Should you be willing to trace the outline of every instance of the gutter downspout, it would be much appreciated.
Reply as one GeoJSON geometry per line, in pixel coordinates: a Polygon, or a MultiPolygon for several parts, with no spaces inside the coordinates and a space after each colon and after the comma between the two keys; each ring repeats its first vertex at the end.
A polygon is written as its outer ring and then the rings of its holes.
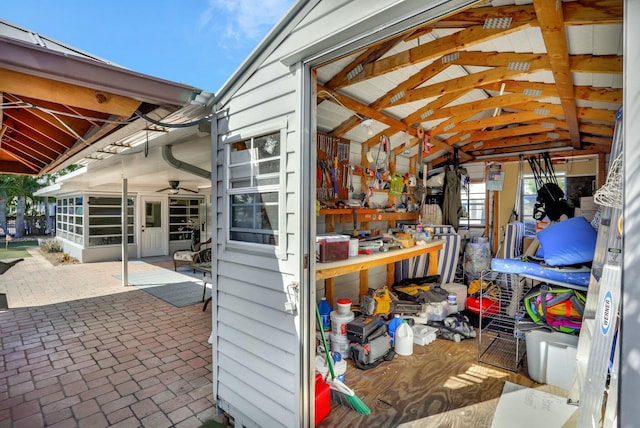
{"type": "Polygon", "coordinates": [[[164,160],[170,165],[177,169],[182,170],[209,180],[211,179],[211,174],[210,172],[196,166],[179,160],[173,156],[172,149],[172,145],[166,145],[162,147],[162,155],[164,160]]]}

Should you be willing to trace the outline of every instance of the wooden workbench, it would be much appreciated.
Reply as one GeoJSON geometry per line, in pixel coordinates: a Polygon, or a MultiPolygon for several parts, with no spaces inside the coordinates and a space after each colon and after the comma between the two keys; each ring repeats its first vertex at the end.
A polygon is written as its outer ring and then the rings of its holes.
{"type": "Polygon", "coordinates": [[[438,266],[437,259],[437,252],[443,248],[444,241],[437,239],[413,247],[400,249],[394,249],[387,252],[380,252],[369,255],[361,255],[350,257],[346,260],[324,263],[316,262],[316,280],[325,280],[325,296],[330,303],[334,306],[334,279],[335,277],[355,272],[360,272],[360,288],[359,295],[362,296],[368,294],[368,269],[375,267],[385,265],[387,266],[387,278],[386,285],[391,286],[394,281],[395,262],[426,254],[430,255],[428,275],[436,275],[438,266]]]}

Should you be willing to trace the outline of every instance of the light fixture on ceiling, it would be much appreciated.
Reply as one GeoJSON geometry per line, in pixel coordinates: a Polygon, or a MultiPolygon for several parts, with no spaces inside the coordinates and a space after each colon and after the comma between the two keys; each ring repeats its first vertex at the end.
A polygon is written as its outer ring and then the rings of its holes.
{"type": "Polygon", "coordinates": [[[373,135],[372,125],[373,123],[373,119],[368,118],[363,120],[362,120],[361,124],[366,128],[368,137],[373,135]]]}

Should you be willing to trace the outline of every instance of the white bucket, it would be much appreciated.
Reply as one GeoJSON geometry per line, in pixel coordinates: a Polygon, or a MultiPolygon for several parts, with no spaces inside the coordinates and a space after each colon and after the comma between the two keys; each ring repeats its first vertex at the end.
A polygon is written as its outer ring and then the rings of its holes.
{"type": "Polygon", "coordinates": [[[350,348],[348,339],[347,339],[346,335],[339,335],[331,334],[331,348],[332,352],[341,354],[343,360],[349,357],[349,348],[350,348]]]}
{"type": "Polygon", "coordinates": [[[330,314],[332,333],[337,336],[342,336],[346,339],[346,332],[347,324],[353,320],[355,316],[353,312],[349,312],[348,314],[341,314],[336,311],[332,311],[330,314]]]}
{"type": "Polygon", "coordinates": [[[396,330],[394,337],[394,343],[395,341],[394,349],[397,354],[403,356],[409,356],[413,354],[413,346],[414,338],[413,331],[407,322],[403,322],[396,330]]]}

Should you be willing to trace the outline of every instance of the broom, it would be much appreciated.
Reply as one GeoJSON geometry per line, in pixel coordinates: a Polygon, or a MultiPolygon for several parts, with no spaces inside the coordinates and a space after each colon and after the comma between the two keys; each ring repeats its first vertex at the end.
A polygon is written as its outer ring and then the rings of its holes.
{"type": "Polygon", "coordinates": [[[327,381],[330,387],[331,397],[332,401],[350,408],[364,415],[369,415],[371,412],[367,406],[360,398],[355,395],[355,392],[338,379],[336,379],[332,358],[330,356],[325,336],[319,311],[316,304],[316,313],[317,323],[320,328],[320,331],[326,358],[332,379],[327,381]]]}

